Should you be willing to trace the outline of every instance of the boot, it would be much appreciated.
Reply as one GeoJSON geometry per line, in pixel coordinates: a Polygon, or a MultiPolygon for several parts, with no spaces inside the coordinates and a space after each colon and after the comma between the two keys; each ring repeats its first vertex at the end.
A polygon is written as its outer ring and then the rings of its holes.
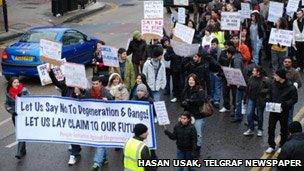
{"type": "Polygon", "coordinates": [[[18,142],[17,150],[17,154],[14,156],[18,159],[21,159],[25,154],[26,156],[25,142],[18,142]]]}

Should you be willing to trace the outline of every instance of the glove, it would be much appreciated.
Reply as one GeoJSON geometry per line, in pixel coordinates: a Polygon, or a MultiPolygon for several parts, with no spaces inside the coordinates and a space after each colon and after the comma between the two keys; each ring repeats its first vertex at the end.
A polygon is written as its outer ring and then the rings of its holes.
{"type": "Polygon", "coordinates": [[[293,84],[296,88],[298,91],[298,84],[299,83],[295,82],[293,84]]]}

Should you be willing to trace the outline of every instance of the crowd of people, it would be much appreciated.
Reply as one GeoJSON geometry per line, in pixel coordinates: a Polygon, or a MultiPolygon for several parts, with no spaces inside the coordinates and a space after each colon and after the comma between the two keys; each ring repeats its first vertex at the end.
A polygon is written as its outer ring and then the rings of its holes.
{"type": "MultiPolygon", "coordinates": [[[[188,159],[199,158],[204,145],[203,135],[206,117],[201,111],[202,105],[210,101],[219,112],[231,115],[233,123],[240,123],[245,115],[248,129],[243,132],[244,136],[251,136],[255,134],[255,129],[257,125],[257,136],[261,138],[264,134],[264,117],[266,102],[281,103],[281,113],[270,112],[268,123],[268,139],[269,147],[265,153],[272,153],[276,150],[275,131],[278,120],[281,127],[281,139],[277,150],[279,154],[282,147],[288,139],[289,131],[287,126],[293,122],[294,105],[298,102],[298,89],[302,86],[300,73],[304,70],[304,31],[303,10],[299,8],[292,18],[285,13],[275,23],[267,21],[269,6],[269,0],[245,2],[250,4],[252,9],[251,18],[242,20],[240,31],[222,31],[220,23],[221,11],[227,11],[231,12],[241,10],[240,0],[232,0],[225,2],[214,0],[200,5],[200,14],[192,21],[189,14],[185,25],[196,30],[192,43],[202,44],[195,56],[180,56],[176,54],[170,42],[174,35],[166,33],[162,39],[144,40],[139,31],[134,31],[127,49],[119,48],[118,53],[119,67],[104,66],[100,49],[105,43],[101,41],[97,43],[94,62],[92,86],[88,91],[74,87],[67,87],[64,81],[57,81],[53,71],[49,69],[50,76],[53,82],[61,91],[61,96],[75,98],[89,98],[107,100],[135,100],[152,102],[161,100],[161,89],[166,96],[172,93],[172,103],[178,102],[184,109],[180,116],[179,121],[175,126],[173,132],[166,129],[164,133],[171,139],[177,141],[177,159],[188,159]],[[268,41],[271,28],[293,30],[293,42],[290,48],[278,44],[270,45],[268,41]],[[247,86],[229,85],[221,67],[227,67],[241,70],[247,86]]],[[[155,151],[147,149],[145,145],[141,143],[146,137],[147,127],[139,125],[134,128],[135,137],[127,142],[124,150],[125,160],[124,164],[126,169],[133,170],[137,168],[129,157],[139,151],[143,159],[157,159],[155,151]],[[136,144],[143,148],[130,150],[128,148],[136,144]]],[[[16,114],[14,108],[14,100],[20,93],[24,95],[28,94],[17,78],[13,78],[7,89],[7,96],[6,109],[11,113],[14,121],[16,114]]],[[[94,158],[93,170],[97,170],[103,165],[107,163],[107,148],[97,147],[94,158]]],[[[70,158],[68,164],[73,166],[80,157],[81,146],[72,144],[70,158]]],[[[17,159],[25,155],[25,143],[20,142],[18,146],[17,159]]],[[[149,171],[156,168],[144,168],[149,171]]],[[[158,118],[155,116],[155,124],[158,118]]]]}

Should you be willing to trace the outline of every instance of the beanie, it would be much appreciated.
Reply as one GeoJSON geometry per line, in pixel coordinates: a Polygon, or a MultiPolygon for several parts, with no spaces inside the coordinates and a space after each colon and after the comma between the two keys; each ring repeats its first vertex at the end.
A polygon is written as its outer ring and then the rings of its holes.
{"type": "Polygon", "coordinates": [[[291,134],[295,133],[299,133],[302,132],[302,125],[299,123],[301,122],[295,121],[293,122],[290,124],[289,123],[288,129],[291,134]]]}
{"type": "Polygon", "coordinates": [[[140,124],[136,124],[133,130],[133,131],[136,137],[137,136],[138,137],[143,134],[147,132],[148,129],[146,125],[139,123],[140,124]]]}
{"type": "Polygon", "coordinates": [[[285,69],[280,69],[278,70],[274,73],[280,77],[280,78],[285,79],[286,79],[286,73],[285,69]]]}
{"type": "Polygon", "coordinates": [[[117,76],[121,79],[121,77],[118,73],[115,73],[111,74],[109,78],[109,82],[111,82],[114,77],[117,76]]]}
{"type": "Polygon", "coordinates": [[[137,91],[141,91],[145,92],[145,94],[149,93],[147,92],[147,88],[145,84],[140,84],[138,85],[137,86],[137,91]]]}
{"type": "Polygon", "coordinates": [[[141,35],[140,31],[137,30],[133,32],[132,35],[133,39],[139,40],[139,39],[141,35]]]}

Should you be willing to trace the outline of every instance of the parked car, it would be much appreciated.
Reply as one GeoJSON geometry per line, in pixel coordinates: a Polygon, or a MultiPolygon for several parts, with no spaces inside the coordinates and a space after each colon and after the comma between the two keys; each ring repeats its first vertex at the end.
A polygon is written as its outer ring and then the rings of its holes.
{"type": "Polygon", "coordinates": [[[40,39],[45,39],[62,43],[62,58],[64,58],[69,62],[77,63],[82,64],[91,64],[93,57],[97,41],[97,39],[93,39],[77,30],[76,29],[59,27],[41,27],[35,28],[29,30],[21,36],[20,40],[4,49],[2,53],[2,63],[1,61],[2,69],[2,73],[7,80],[14,76],[19,76],[38,77],[37,66],[44,63],[40,59],[40,52],[39,45],[40,39]]]}

